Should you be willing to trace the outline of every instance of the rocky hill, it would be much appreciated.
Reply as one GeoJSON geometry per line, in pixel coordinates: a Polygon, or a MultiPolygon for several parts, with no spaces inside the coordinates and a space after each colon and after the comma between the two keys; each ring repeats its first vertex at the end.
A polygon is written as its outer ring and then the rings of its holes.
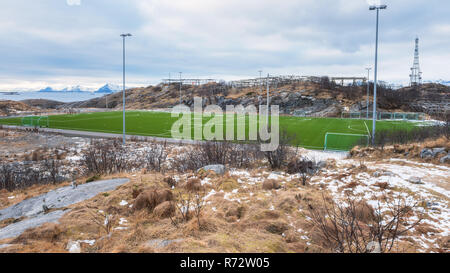
{"type": "Polygon", "coordinates": [[[8,101],[0,101],[0,116],[4,116],[20,114],[22,112],[28,112],[37,111],[38,109],[32,106],[26,104],[22,102],[11,101],[7,100],[8,101]]]}
{"type": "Polygon", "coordinates": [[[431,83],[427,83],[417,87],[408,87],[402,88],[393,92],[392,91],[381,88],[380,93],[380,98],[379,103],[381,107],[390,110],[394,110],[399,109],[404,111],[423,112],[432,115],[443,114],[450,111],[450,87],[444,85],[431,83]]]}
{"type": "Polygon", "coordinates": [[[38,99],[28,99],[30,100],[26,100],[20,101],[32,107],[44,109],[57,109],[57,108],[62,106],[66,104],[65,103],[57,101],[52,100],[38,99]]]}
{"type": "MultiPolygon", "coordinates": [[[[337,85],[325,77],[314,81],[299,81],[280,84],[273,83],[270,87],[271,105],[279,105],[282,114],[292,114],[333,117],[340,116],[340,112],[352,112],[367,111],[367,90],[365,85],[343,86],[337,85]]],[[[442,116],[450,111],[450,87],[439,84],[429,83],[418,87],[407,87],[395,90],[382,86],[378,86],[378,110],[386,112],[422,112],[434,116],[442,116]]],[[[238,88],[222,83],[211,83],[200,85],[183,85],[181,89],[182,100],[184,104],[193,107],[193,97],[203,97],[203,106],[215,104],[225,109],[226,105],[265,105],[267,101],[267,93],[266,86],[260,86],[238,88]]],[[[180,103],[180,84],[161,85],[130,89],[126,90],[126,109],[169,109],[180,103]]],[[[69,103],[59,103],[54,101],[40,100],[32,100],[24,101],[28,106],[44,109],[56,109],[65,110],[75,108],[98,108],[121,109],[122,105],[122,91],[85,101],[69,103]]],[[[373,92],[373,86],[371,86],[371,95],[373,92]]],[[[372,110],[371,103],[368,110],[372,110]]]]}
{"type": "MultiPolygon", "coordinates": [[[[310,82],[298,82],[270,87],[271,104],[279,105],[282,112],[286,114],[292,114],[297,111],[309,113],[321,116],[335,116],[345,109],[355,111],[365,110],[365,88],[360,86],[342,87],[330,86],[308,81],[310,82]]],[[[227,85],[218,83],[211,83],[199,86],[189,85],[183,85],[181,91],[183,103],[189,106],[193,106],[193,97],[202,97],[204,105],[216,104],[224,109],[226,105],[258,105],[267,103],[266,87],[233,88],[227,85]]],[[[168,86],[161,85],[126,90],[126,101],[127,109],[153,109],[170,108],[178,104],[180,100],[179,84],[168,86]]],[[[120,108],[122,104],[122,93],[118,92],[86,101],[65,104],[63,108],[120,108]]]]}

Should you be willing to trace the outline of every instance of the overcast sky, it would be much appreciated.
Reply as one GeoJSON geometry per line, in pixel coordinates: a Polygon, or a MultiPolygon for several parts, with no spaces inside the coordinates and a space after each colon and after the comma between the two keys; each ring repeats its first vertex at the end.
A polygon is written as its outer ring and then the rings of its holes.
{"type": "MultiPolygon", "coordinates": [[[[176,78],[181,70],[184,77],[215,78],[228,80],[258,76],[258,70],[273,74],[348,76],[365,76],[365,67],[374,66],[375,12],[368,10],[369,0],[145,0],[2,0],[0,12],[0,89],[79,85],[97,87],[106,83],[121,84],[122,48],[121,33],[132,33],[133,37],[127,39],[127,75],[129,84],[133,86],[154,84],[171,74],[176,78]]],[[[389,8],[380,12],[380,41],[379,76],[381,80],[398,83],[407,83],[414,52],[414,40],[417,35],[420,39],[421,66],[425,80],[450,79],[450,0],[382,0],[389,8]]]]}

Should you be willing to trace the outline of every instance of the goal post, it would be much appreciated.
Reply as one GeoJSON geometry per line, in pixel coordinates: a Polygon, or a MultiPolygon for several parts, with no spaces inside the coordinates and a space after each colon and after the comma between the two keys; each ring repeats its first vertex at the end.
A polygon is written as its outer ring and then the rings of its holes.
{"type": "Polygon", "coordinates": [[[26,116],[21,119],[21,122],[22,126],[29,127],[47,127],[48,129],[49,125],[49,117],[47,116],[26,116]]]}
{"type": "Polygon", "coordinates": [[[324,150],[335,151],[347,151],[351,150],[354,146],[369,146],[370,135],[358,134],[333,133],[326,133],[324,143],[324,150]]]}

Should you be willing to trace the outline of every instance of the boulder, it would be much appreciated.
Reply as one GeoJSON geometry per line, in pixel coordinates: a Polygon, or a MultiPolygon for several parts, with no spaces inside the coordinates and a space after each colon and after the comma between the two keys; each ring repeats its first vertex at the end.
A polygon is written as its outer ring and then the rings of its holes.
{"type": "Polygon", "coordinates": [[[67,245],[66,248],[70,253],[81,253],[81,249],[80,242],[76,241],[75,241],[70,240],[67,245]]]}
{"type": "Polygon", "coordinates": [[[450,163],[450,155],[447,155],[445,156],[440,159],[440,163],[444,164],[445,163],[450,163]]]}
{"type": "Polygon", "coordinates": [[[327,166],[327,162],[325,161],[321,161],[317,163],[317,167],[320,169],[326,168],[327,166]]]}
{"type": "Polygon", "coordinates": [[[227,168],[223,165],[208,165],[203,167],[196,171],[199,172],[200,170],[209,171],[213,171],[217,174],[219,175],[223,175],[225,173],[226,169],[227,168]]]}
{"type": "Polygon", "coordinates": [[[416,177],[412,177],[408,179],[409,182],[413,184],[417,184],[421,185],[419,184],[424,184],[421,179],[422,178],[416,177]]]}
{"type": "Polygon", "coordinates": [[[446,149],[447,148],[436,148],[432,149],[432,151],[435,156],[437,155],[444,154],[444,153],[447,154],[446,149]]]}
{"type": "Polygon", "coordinates": [[[423,149],[420,154],[420,156],[422,159],[426,159],[433,158],[435,155],[431,149],[423,149]]]}
{"type": "Polygon", "coordinates": [[[379,171],[375,171],[373,175],[374,177],[389,176],[395,176],[395,174],[389,171],[383,171],[377,170],[379,171]]]}
{"type": "Polygon", "coordinates": [[[173,243],[179,243],[185,241],[182,239],[169,240],[161,239],[153,239],[155,240],[150,240],[145,243],[144,245],[147,247],[158,249],[166,247],[169,245],[173,243]]]}
{"type": "Polygon", "coordinates": [[[381,253],[381,248],[379,243],[373,241],[368,243],[367,248],[368,253],[381,253]]]}

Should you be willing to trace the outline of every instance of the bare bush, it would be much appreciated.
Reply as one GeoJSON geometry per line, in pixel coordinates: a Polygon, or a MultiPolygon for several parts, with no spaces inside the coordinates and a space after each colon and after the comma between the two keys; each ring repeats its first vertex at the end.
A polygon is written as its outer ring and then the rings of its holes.
{"type": "Polygon", "coordinates": [[[265,156],[270,166],[273,170],[282,168],[286,166],[288,159],[296,154],[291,150],[290,146],[295,138],[295,135],[290,134],[285,130],[283,130],[280,135],[279,141],[279,145],[275,151],[264,152],[264,156],[265,156]]]}
{"type": "Polygon", "coordinates": [[[205,207],[206,203],[204,200],[204,198],[206,195],[206,193],[204,189],[201,191],[199,191],[194,194],[194,216],[195,216],[197,220],[198,228],[201,229],[201,221],[200,221],[203,208],[205,207]]]}
{"type": "Polygon", "coordinates": [[[426,140],[438,139],[443,136],[449,138],[450,134],[450,122],[446,122],[445,124],[441,125],[430,126],[424,127],[418,127],[411,129],[396,128],[393,130],[380,130],[376,131],[375,136],[375,145],[382,148],[387,145],[402,144],[406,144],[416,142],[422,142],[426,140]]]}
{"type": "MultiPolygon", "coordinates": [[[[177,209],[181,216],[182,221],[184,222],[188,222],[191,218],[191,205],[193,198],[193,194],[190,192],[183,194],[182,192],[178,192],[177,197],[176,195],[175,205],[177,209]]],[[[176,221],[172,219],[172,223],[173,222],[176,227],[177,225],[176,221]]]]}
{"type": "Polygon", "coordinates": [[[45,168],[41,164],[34,167],[30,165],[15,163],[0,163],[0,189],[5,189],[11,191],[18,189],[23,189],[35,185],[42,184],[46,184],[52,181],[49,175],[46,175],[45,168]]]}
{"type": "Polygon", "coordinates": [[[207,165],[220,164],[238,168],[250,167],[254,162],[262,158],[258,144],[241,144],[224,141],[211,141],[209,142],[205,142],[195,145],[184,153],[176,158],[172,165],[173,168],[180,172],[184,172],[190,170],[196,170],[207,165]]]}
{"type": "Polygon", "coordinates": [[[81,163],[84,168],[85,174],[88,175],[94,174],[95,175],[110,174],[127,171],[131,171],[134,169],[138,169],[142,164],[139,160],[130,158],[127,154],[125,149],[119,141],[93,141],[90,148],[86,152],[82,158],[81,163]]]}
{"type": "Polygon", "coordinates": [[[300,158],[295,158],[290,161],[287,166],[287,173],[292,174],[299,174],[303,186],[307,186],[307,181],[315,174],[317,170],[317,163],[307,158],[302,157],[300,158]]]}
{"type": "Polygon", "coordinates": [[[419,224],[422,218],[410,224],[407,220],[407,216],[418,204],[409,205],[404,201],[400,200],[389,202],[387,211],[383,211],[379,202],[375,210],[363,201],[357,201],[349,197],[340,204],[331,201],[328,205],[324,197],[323,207],[319,208],[314,208],[310,206],[309,213],[312,223],[319,231],[323,240],[331,250],[342,253],[347,253],[390,252],[400,236],[404,234],[419,224]]]}
{"type": "Polygon", "coordinates": [[[168,154],[167,153],[167,142],[160,144],[154,142],[149,145],[149,146],[145,152],[145,165],[148,170],[153,170],[159,172],[163,171],[163,164],[167,159],[168,154]]]}
{"type": "Polygon", "coordinates": [[[56,184],[61,181],[59,174],[60,176],[60,170],[59,172],[60,165],[58,160],[54,159],[45,159],[43,164],[45,169],[48,173],[52,183],[55,184],[56,184]]]}
{"type": "Polygon", "coordinates": [[[118,224],[117,223],[117,219],[118,218],[113,215],[104,212],[100,212],[96,213],[92,211],[89,211],[91,218],[92,222],[97,225],[100,229],[105,231],[107,233],[105,234],[110,234],[113,229],[114,225],[118,224]]]}

